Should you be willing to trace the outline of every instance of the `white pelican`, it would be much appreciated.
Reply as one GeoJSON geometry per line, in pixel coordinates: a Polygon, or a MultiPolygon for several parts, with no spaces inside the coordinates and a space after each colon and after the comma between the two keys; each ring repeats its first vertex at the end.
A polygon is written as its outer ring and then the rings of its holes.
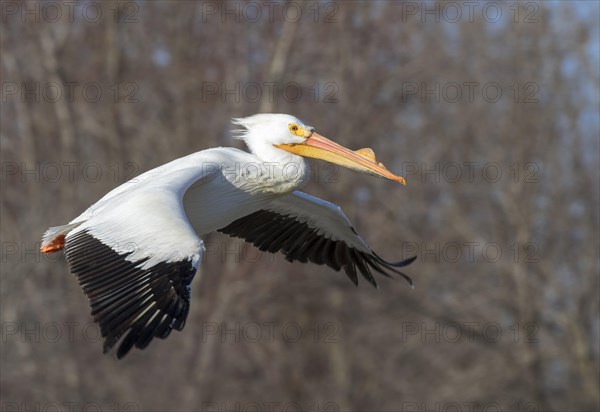
{"type": "Polygon", "coordinates": [[[287,260],[325,264],[337,271],[343,270],[356,285],[359,273],[377,287],[372,271],[388,276],[390,271],[400,274],[412,285],[410,278],[396,269],[411,263],[415,257],[394,264],[383,260],[358,235],[340,207],[296,190],[305,183],[309,175],[309,166],[305,157],[317,158],[362,172],[387,178],[405,184],[404,178],[394,175],[376,160],[372,149],[349,150],[318,134],[313,128],[291,115],[279,114],[259,114],[233,121],[243,129],[236,131],[250,149],[251,154],[234,148],[217,148],[200,151],[148,171],[111,191],[68,224],[50,228],[44,233],[41,250],[44,254],[64,249],[69,266],[91,303],[93,319],[100,324],[105,354],[122,338],[116,355],[120,359],[134,346],[143,350],[154,337],[166,338],[173,329],[182,330],[189,310],[190,286],[204,251],[202,235],[215,231],[244,239],[263,251],[284,253],[287,260]]]}

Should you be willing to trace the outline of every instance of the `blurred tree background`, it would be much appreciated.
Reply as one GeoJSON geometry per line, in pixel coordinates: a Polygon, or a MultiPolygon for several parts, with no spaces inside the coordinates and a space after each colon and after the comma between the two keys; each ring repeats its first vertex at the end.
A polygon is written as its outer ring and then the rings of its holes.
{"type": "Polygon", "coordinates": [[[599,7],[597,2],[193,2],[189,1],[109,2],[2,2],[1,49],[2,104],[0,141],[2,166],[1,238],[1,410],[67,410],[69,405],[144,411],[217,410],[411,411],[438,410],[599,410],[599,7]],[[185,330],[117,362],[113,355],[104,356],[85,298],[61,255],[42,256],[36,251],[45,228],[68,222],[111,189],[138,174],[183,155],[214,146],[244,146],[232,137],[230,119],[259,112],[293,113],[329,137],[351,148],[372,147],[388,168],[407,177],[406,187],[315,162],[315,174],[304,190],[340,205],[363,237],[384,257],[398,260],[416,252],[420,258],[407,269],[417,284],[412,291],[404,282],[381,279],[379,291],[362,282],[357,289],[343,275],[326,268],[285,262],[281,256],[262,255],[236,240],[215,234],[205,239],[208,251],[193,284],[192,305],[185,330]]]}

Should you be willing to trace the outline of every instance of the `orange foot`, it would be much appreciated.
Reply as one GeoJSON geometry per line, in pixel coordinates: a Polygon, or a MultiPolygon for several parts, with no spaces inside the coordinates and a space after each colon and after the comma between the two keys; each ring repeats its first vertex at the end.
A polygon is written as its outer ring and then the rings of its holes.
{"type": "Polygon", "coordinates": [[[42,246],[40,249],[42,253],[53,253],[62,250],[64,247],[65,236],[66,235],[62,234],[54,238],[51,242],[47,244],[42,246]]]}

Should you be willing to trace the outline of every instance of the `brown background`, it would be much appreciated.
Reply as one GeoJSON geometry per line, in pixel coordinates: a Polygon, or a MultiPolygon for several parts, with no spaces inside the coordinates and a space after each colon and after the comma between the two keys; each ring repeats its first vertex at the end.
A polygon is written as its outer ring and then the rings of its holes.
{"type": "Polygon", "coordinates": [[[295,8],[282,18],[283,2],[274,7],[272,20],[264,3],[158,2],[78,5],[71,17],[64,5],[60,19],[48,3],[2,3],[2,130],[1,409],[76,410],[255,410],[371,411],[448,410],[599,410],[598,337],[598,164],[598,4],[593,2],[493,3],[503,12],[498,21],[482,1],[471,16],[463,2],[460,16],[445,3],[351,2],[301,4],[302,17],[295,23],[295,8]],[[417,284],[413,291],[402,280],[381,279],[378,292],[362,281],[357,289],[342,275],[326,268],[285,262],[280,256],[261,255],[237,241],[215,234],[205,239],[210,250],[194,281],[192,307],[185,330],[120,360],[102,354],[86,300],[61,256],[40,256],[36,251],[45,228],[68,222],[112,188],[142,172],[182,155],[218,145],[244,147],[231,136],[229,118],[270,111],[295,114],[327,136],[353,148],[371,146],[388,168],[407,176],[407,187],[317,163],[317,172],[304,191],[341,205],[362,236],[384,257],[402,259],[417,250],[419,258],[408,270],[417,284]],[[477,84],[472,97],[466,84],[477,84]]]}

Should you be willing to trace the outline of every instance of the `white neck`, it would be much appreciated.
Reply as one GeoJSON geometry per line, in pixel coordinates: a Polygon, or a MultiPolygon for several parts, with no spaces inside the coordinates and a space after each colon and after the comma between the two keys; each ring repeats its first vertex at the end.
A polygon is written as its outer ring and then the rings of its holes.
{"type": "Polygon", "coordinates": [[[260,183],[259,187],[255,188],[263,192],[276,193],[280,194],[289,193],[303,186],[310,176],[310,169],[308,161],[304,158],[290,153],[276,147],[269,143],[258,140],[246,139],[246,142],[252,154],[256,156],[260,161],[260,168],[262,173],[262,177],[258,179],[260,183]]]}

